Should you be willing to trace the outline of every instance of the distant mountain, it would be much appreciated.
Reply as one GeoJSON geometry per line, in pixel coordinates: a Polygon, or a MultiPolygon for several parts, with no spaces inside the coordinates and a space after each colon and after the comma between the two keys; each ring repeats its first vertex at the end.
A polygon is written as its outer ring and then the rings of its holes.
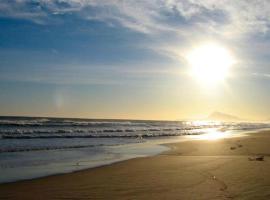
{"type": "Polygon", "coordinates": [[[236,116],[234,116],[229,114],[218,112],[214,112],[210,114],[207,119],[209,120],[218,121],[231,121],[229,122],[238,121],[244,121],[236,116]]]}

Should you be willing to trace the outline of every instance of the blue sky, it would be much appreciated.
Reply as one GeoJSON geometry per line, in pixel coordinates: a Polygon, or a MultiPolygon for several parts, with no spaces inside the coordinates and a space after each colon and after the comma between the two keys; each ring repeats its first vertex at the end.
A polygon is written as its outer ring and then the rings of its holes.
{"type": "Polygon", "coordinates": [[[252,119],[269,119],[270,86],[269,49],[270,2],[266,1],[248,1],[180,0],[127,1],[87,0],[2,0],[0,6],[0,115],[60,116],[67,117],[158,119],[201,118],[216,110],[252,119]],[[225,83],[209,88],[201,87],[200,83],[188,75],[189,67],[185,58],[186,52],[202,43],[208,41],[215,42],[230,49],[237,61],[225,83]]]}

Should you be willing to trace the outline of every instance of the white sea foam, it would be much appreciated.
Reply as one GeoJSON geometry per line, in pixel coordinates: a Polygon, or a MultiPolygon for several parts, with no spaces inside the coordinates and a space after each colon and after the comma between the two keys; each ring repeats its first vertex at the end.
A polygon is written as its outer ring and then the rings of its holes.
{"type": "Polygon", "coordinates": [[[62,173],[108,164],[122,160],[142,156],[153,155],[167,149],[160,144],[181,138],[182,141],[185,135],[199,135],[216,130],[226,133],[228,132],[254,130],[265,128],[270,128],[270,124],[264,123],[241,123],[197,122],[161,121],[103,120],[93,120],[42,118],[8,118],[0,117],[0,167],[1,173],[0,182],[7,182],[49,175],[51,174],[62,173]]]}

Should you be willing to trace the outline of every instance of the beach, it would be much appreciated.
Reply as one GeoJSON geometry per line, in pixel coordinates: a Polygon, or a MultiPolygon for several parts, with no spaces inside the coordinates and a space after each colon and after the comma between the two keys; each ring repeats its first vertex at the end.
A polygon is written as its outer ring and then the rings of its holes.
{"type": "Polygon", "coordinates": [[[0,0],[0,200],[270,200],[270,116],[269,112],[270,92],[270,0],[219,1],[215,0],[12,0],[0,0]]]}
{"type": "Polygon", "coordinates": [[[67,174],[48,176],[48,177],[12,183],[0,184],[0,199],[185,199],[270,199],[270,150],[269,146],[270,142],[270,131],[264,131],[256,133],[250,133],[242,137],[237,137],[214,140],[197,140],[168,144],[171,149],[156,156],[141,158],[137,158],[112,164],[106,166],[89,169],[67,174]]]}

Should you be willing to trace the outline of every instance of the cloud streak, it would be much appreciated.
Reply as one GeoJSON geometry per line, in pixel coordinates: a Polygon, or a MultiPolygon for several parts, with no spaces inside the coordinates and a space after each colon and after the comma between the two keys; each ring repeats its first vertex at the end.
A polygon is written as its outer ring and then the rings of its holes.
{"type": "MultiPolygon", "coordinates": [[[[28,20],[40,24],[49,24],[61,21],[63,16],[70,16],[75,17],[81,20],[96,21],[102,22],[108,26],[119,27],[142,34],[151,39],[143,43],[139,42],[131,45],[139,46],[144,49],[148,48],[157,53],[164,55],[177,62],[181,65],[185,65],[185,51],[202,41],[213,40],[221,41],[224,46],[228,45],[232,50],[235,46],[236,51],[244,52],[242,58],[244,66],[252,58],[253,65],[249,64],[250,68],[258,68],[258,61],[262,53],[262,45],[259,45],[260,41],[256,41],[256,37],[268,35],[270,24],[270,1],[266,0],[258,0],[254,1],[246,0],[237,1],[225,0],[153,0],[149,1],[137,0],[38,0],[4,0],[0,2],[0,16],[4,17],[28,20]],[[250,40],[240,40],[246,37],[254,37],[250,40]],[[244,51],[253,51],[249,55],[244,51]]],[[[263,40],[262,42],[266,49],[263,49],[264,54],[268,57],[268,41],[263,40]]],[[[269,69],[261,65],[263,73],[269,73],[269,69]]]]}
{"type": "Polygon", "coordinates": [[[48,20],[61,15],[72,13],[85,20],[98,20],[114,26],[118,24],[131,30],[149,34],[171,31],[180,34],[184,31],[181,27],[196,27],[201,29],[207,25],[208,31],[228,34],[231,35],[256,32],[265,33],[269,31],[270,17],[270,2],[266,0],[249,1],[249,0],[238,1],[220,0],[164,0],[142,1],[128,0],[130,1],[120,0],[42,0],[38,1],[30,0],[5,0],[0,2],[0,10],[1,16],[7,17],[27,19],[39,23],[46,23],[48,20]]]}
{"type": "Polygon", "coordinates": [[[270,2],[266,0],[256,1],[235,1],[221,0],[217,1],[211,0],[167,0],[137,1],[131,0],[127,1],[121,0],[113,0],[109,1],[103,0],[42,0],[38,1],[32,0],[11,0],[0,2],[0,10],[1,16],[26,19],[36,22],[45,22],[50,18],[69,13],[74,13],[86,20],[96,20],[103,21],[111,25],[119,24],[132,30],[145,33],[154,33],[162,31],[170,31],[181,32],[181,26],[195,26],[199,28],[207,27],[208,30],[217,31],[215,28],[221,29],[227,34],[231,34],[251,32],[260,32],[264,33],[269,30],[270,18],[270,2]]]}

